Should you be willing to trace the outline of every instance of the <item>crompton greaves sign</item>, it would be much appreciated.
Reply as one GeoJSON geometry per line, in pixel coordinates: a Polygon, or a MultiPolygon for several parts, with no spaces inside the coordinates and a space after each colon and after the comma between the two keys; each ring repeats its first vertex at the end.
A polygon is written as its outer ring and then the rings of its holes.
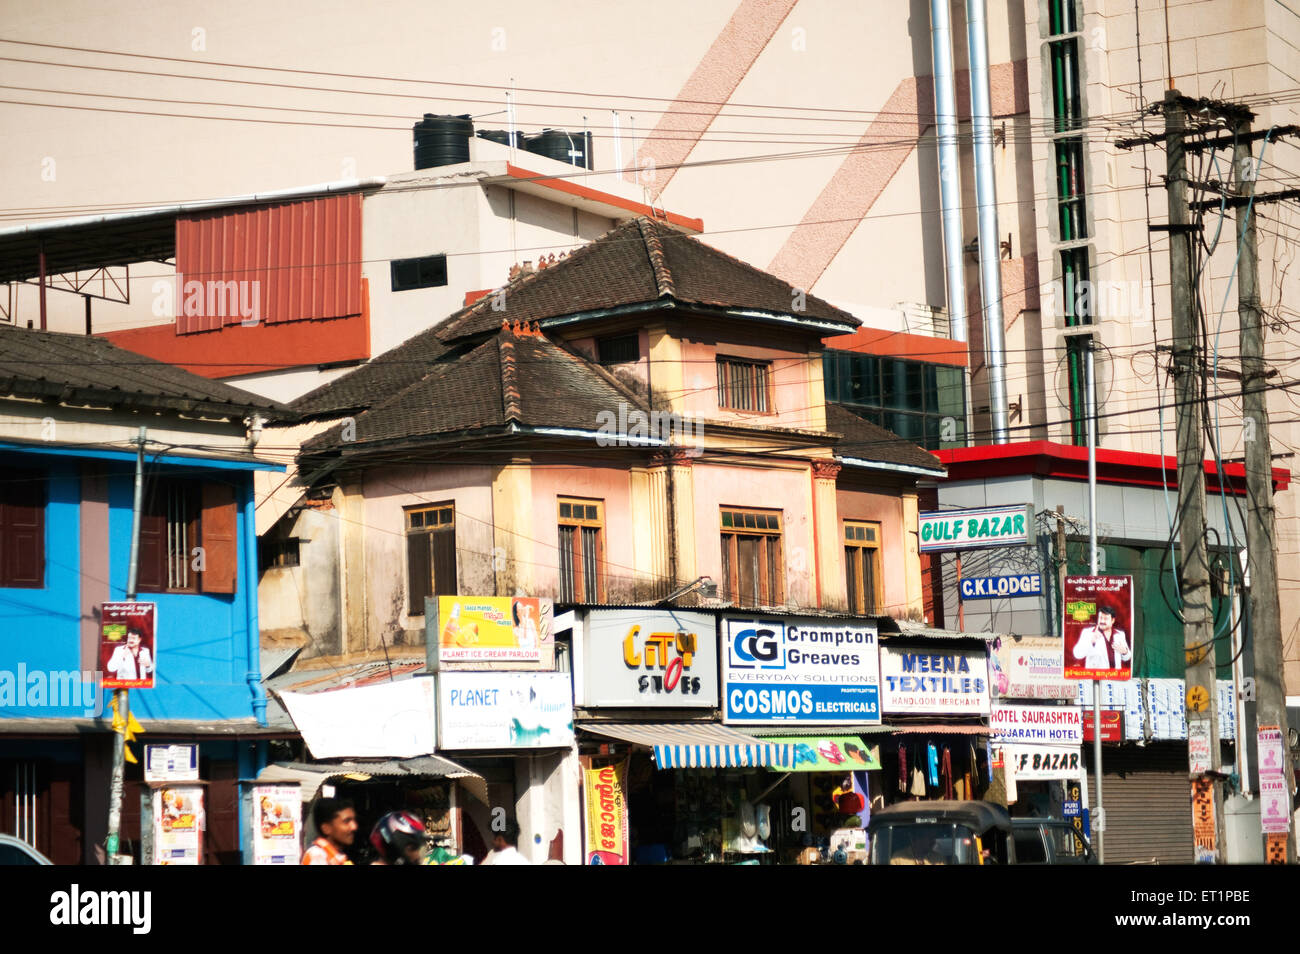
{"type": "Polygon", "coordinates": [[[988,547],[1024,545],[1032,541],[1033,529],[1032,510],[1030,504],[999,507],[932,512],[922,512],[919,516],[920,552],[930,552],[973,549],[988,547]]]}
{"type": "Polygon", "coordinates": [[[832,723],[880,723],[880,677],[877,628],[874,624],[814,618],[780,620],[751,617],[723,619],[724,667],[724,722],[747,724],[832,723]]]}
{"type": "Polygon", "coordinates": [[[881,667],[884,686],[883,709],[887,712],[909,713],[988,714],[990,710],[987,661],[984,651],[925,651],[884,646],[881,650],[881,667]]]}
{"type": "Polygon", "coordinates": [[[591,610],[582,629],[580,704],[592,707],[718,707],[718,659],[716,622],[713,616],[695,612],[656,610],[591,610]]]}
{"type": "Polygon", "coordinates": [[[990,727],[994,742],[1034,743],[1064,745],[1082,745],[1083,739],[1081,707],[1068,706],[999,705],[993,707],[990,718],[990,727]]]}
{"type": "Polygon", "coordinates": [[[973,577],[963,578],[960,582],[960,594],[963,599],[986,599],[1019,596],[1038,596],[1042,594],[1042,579],[1040,574],[1026,574],[1017,576],[983,577],[973,577]]]}

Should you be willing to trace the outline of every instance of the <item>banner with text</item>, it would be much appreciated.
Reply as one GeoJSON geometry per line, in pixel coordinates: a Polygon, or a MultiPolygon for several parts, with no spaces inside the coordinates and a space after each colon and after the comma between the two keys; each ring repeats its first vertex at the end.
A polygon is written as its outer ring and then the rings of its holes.
{"type": "Polygon", "coordinates": [[[1064,644],[1060,639],[1049,637],[1003,637],[990,652],[990,689],[995,697],[1010,699],[1049,699],[1074,700],[1078,692],[1077,683],[1064,679],[1064,644]]]}
{"type": "Polygon", "coordinates": [[[987,657],[983,650],[932,651],[884,646],[881,650],[881,674],[883,682],[882,709],[886,712],[987,715],[990,710],[987,657]]]}
{"type": "Polygon", "coordinates": [[[990,717],[990,729],[994,743],[1000,742],[1069,745],[1081,745],[1083,740],[1082,711],[1079,707],[1070,706],[1000,705],[993,706],[990,717]]]}

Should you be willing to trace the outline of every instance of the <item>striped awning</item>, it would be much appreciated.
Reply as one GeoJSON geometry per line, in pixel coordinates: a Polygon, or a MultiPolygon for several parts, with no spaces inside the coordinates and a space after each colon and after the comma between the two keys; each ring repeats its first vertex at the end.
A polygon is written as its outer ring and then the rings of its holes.
{"type": "Polygon", "coordinates": [[[778,767],[791,764],[792,746],[766,743],[716,723],[590,723],[577,726],[582,731],[652,748],[658,769],[727,767],[778,767]]]}

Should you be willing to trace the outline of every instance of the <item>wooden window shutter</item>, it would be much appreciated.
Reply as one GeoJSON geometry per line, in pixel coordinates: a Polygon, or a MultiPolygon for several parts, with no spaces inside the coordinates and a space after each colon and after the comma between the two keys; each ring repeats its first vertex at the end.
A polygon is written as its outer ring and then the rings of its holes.
{"type": "Polygon", "coordinates": [[[167,581],[166,530],[166,519],[163,513],[142,508],[138,557],[137,590],[144,591],[158,591],[164,589],[167,581]]]}
{"type": "Polygon", "coordinates": [[[45,522],[44,518],[45,502],[44,481],[41,475],[24,473],[20,476],[9,475],[10,485],[4,489],[6,499],[0,507],[0,537],[3,541],[2,569],[3,585],[41,587],[44,583],[45,522]]]}
{"type": "Polygon", "coordinates": [[[201,544],[204,552],[204,568],[200,578],[202,592],[232,594],[237,590],[238,561],[238,546],[236,489],[232,484],[217,482],[204,482],[202,488],[201,544]]]}
{"type": "Polygon", "coordinates": [[[414,616],[424,616],[424,599],[432,594],[432,581],[430,535],[426,533],[411,533],[406,536],[407,548],[409,606],[408,613],[414,616]]]}
{"type": "Polygon", "coordinates": [[[433,571],[434,595],[458,595],[455,534],[454,526],[442,527],[430,534],[431,540],[433,571]]]}

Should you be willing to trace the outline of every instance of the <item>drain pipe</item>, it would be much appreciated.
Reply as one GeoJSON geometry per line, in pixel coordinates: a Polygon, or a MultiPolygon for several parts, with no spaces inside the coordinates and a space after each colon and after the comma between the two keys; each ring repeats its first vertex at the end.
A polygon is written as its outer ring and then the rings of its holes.
{"type": "Polygon", "coordinates": [[[986,13],[984,0],[966,0],[966,8],[970,75],[972,129],[978,215],[978,240],[991,417],[993,443],[1007,443],[1007,403],[1005,373],[1005,330],[1003,320],[996,190],[993,169],[992,135],[986,13]]]}
{"type": "MultiPolygon", "coordinates": [[[[947,281],[950,337],[965,344],[968,340],[961,204],[961,186],[957,112],[951,39],[949,0],[931,0],[932,54],[942,227],[947,281]]],[[[963,443],[969,444],[970,384],[969,355],[963,373],[966,418],[963,422],[963,443]]]]}

